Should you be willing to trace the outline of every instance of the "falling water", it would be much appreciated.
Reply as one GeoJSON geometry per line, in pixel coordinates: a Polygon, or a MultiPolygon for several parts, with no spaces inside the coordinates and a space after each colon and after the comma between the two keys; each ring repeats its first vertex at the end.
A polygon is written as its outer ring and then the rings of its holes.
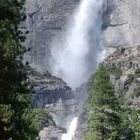
{"type": "MultiPolygon", "coordinates": [[[[83,83],[87,81],[92,73],[96,70],[98,65],[104,57],[105,53],[102,42],[102,16],[104,9],[103,3],[104,4],[106,0],[81,0],[80,4],[76,11],[75,11],[69,24],[66,30],[63,32],[61,38],[60,36],[55,39],[52,44],[51,51],[53,60],[53,64],[51,61],[51,70],[52,74],[62,78],[63,80],[67,82],[67,84],[75,90],[78,87],[83,83]]],[[[67,134],[63,134],[62,136],[62,140],[72,140],[72,138],[75,132],[77,125],[78,117],[75,117],[70,124],[69,129],[67,134]]]]}
{"type": "Polygon", "coordinates": [[[67,134],[63,134],[62,136],[62,140],[72,140],[72,138],[75,132],[77,126],[78,118],[76,116],[74,119],[73,117],[72,123],[71,121],[70,126],[67,134]]]}
{"type": "Polygon", "coordinates": [[[57,76],[62,78],[74,89],[76,88],[83,83],[87,81],[90,76],[95,70],[97,67],[99,60],[99,55],[101,55],[104,50],[103,48],[102,41],[101,29],[102,23],[103,0],[81,0],[80,6],[79,6],[74,15],[72,21],[63,35],[63,40],[55,41],[51,50],[54,63],[52,64],[51,62],[52,69],[52,73],[57,76]]]}

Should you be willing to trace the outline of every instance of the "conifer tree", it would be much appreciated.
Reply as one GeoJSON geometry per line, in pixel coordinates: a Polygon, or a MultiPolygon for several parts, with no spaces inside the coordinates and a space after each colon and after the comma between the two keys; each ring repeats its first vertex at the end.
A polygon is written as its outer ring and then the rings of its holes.
{"type": "MultiPolygon", "coordinates": [[[[32,109],[31,102],[30,93],[29,95],[30,90],[28,89],[28,85],[26,77],[25,68],[24,64],[22,62],[23,55],[26,50],[24,46],[23,45],[25,40],[25,36],[27,31],[24,31],[19,28],[20,24],[24,21],[26,17],[25,14],[25,7],[24,9],[25,1],[23,0],[0,0],[0,140],[34,140],[38,133],[36,132],[34,127],[33,135],[31,132],[32,132],[32,126],[31,128],[29,124],[33,124],[32,123],[30,118],[29,121],[27,116],[30,116],[33,111],[32,109]],[[30,132],[28,131],[30,128],[30,132]]],[[[34,117],[35,119],[35,114],[34,117]]]]}
{"type": "Polygon", "coordinates": [[[131,128],[126,124],[124,122],[126,121],[125,117],[122,117],[121,114],[121,107],[119,102],[117,98],[114,93],[115,93],[115,91],[113,85],[111,84],[109,75],[106,70],[102,63],[99,67],[98,71],[96,72],[95,77],[92,83],[91,88],[90,98],[88,102],[87,107],[90,111],[90,113],[88,117],[88,125],[90,129],[91,130],[87,133],[86,140],[122,140],[120,139],[127,140],[132,140],[133,138],[133,132],[131,128]],[[130,133],[128,139],[128,133],[130,133]]]}

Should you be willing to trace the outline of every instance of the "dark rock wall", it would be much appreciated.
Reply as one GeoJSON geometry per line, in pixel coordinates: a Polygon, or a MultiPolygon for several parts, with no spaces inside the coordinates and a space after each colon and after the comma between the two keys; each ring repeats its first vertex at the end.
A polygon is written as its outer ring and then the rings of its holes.
{"type": "Polygon", "coordinates": [[[62,100],[63,103],[65,101],[73,98],[73,94],[71,88],[67,86],[67,84],[61,79],[51,75],[48,71],[44,73],[40,73],[36,71],[33,70],[29,72],[29,80],[33,88],[32,89],[34,99],[33,101],[33,105],[36,107],[40,107],[44,108],[46,104],[51,104],[56,103],[60,100],[62,100]]]}

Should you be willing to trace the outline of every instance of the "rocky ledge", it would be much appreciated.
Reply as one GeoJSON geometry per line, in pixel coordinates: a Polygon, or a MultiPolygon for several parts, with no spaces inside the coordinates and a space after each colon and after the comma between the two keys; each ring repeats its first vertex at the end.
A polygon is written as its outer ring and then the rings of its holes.
{"type": "Polygon", "coordinates": [[[52,119],[54,122],[53,126],[51,123],[50,125],[45,127],[44,129],[40,131],[39,136],[41,140],[60,140],[63,133],[66,133],[66,131],[69,125],[71,120],[74,116],[78,109],[77,104],[77,102],[74,96],[73,92],[69,86],[60,78],[53,76],[47,71],[44,73],[38,72],[35,70],[31,69],[28,73],[29,80],[32,86],[33,98],[33,103],[34,107],[46,109],[52,117],[52,119]]]}
{"type": "Polygon", "coordinates": [[[136,45],[138,46],[121,47],[116,49],[116,51],[105,59],[103,63],[104,63],[110,74],[110,77],[112,82],[115,87],[116,91],[116,95],[123,98],[125,100],[126,104],[130,106],[135,107],[139,110],[140,102],[140,45],[136,45]]]}
{"type": "Polygon", "coordinates": [[[33,103],[35,107],[45,107],[46,104],[50,104],[58,102],[61,98],[62,101],[72,98],[72,92],[70,87],[68,87],[66,83],[61,79],[57,77],[53,76],[47,71],[45,73],[41,73],[34,70],[33,70],[29,72],[29,79],[31,83],[32,87],[33,94],[34,98],[34,102],[33,103]]]}

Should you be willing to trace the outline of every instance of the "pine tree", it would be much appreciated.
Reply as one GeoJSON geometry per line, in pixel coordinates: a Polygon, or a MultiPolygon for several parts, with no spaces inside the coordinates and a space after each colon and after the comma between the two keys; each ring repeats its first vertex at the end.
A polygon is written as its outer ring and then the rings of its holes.
{"type": "Polygon", "coordinates": [[[91,130],[87,133],[86,140],[119,140],[123,139],[124,140],[132,140],[133,138],[133,132],[131,128],[126,124],[125,123],[126,119],[125,114],[123,118],[121,114],[122,112],[121,106],[117,98],[114,93],[115,93],[115,91],[113,85],[111,84],[109,75],[106,70],[102,63],[99,67],[98,71],[96,72],[95,77],[92,83],[91,88],[90,98],[88,102],[87,107],[90,111],[90,113],[88,117],[88,121],[87,122],[90,129],[91,130]],[[130,133],[129,138],[129,139],[128,138],[128,133],[130,133]]]}
{"type": "Polygon", "coordinates": [[[135,140],[140,140],[140,117],[139,113],[134,109],[136,108],[130,108],[123,105],[122,108],[122,109],[121,113],[120,113],[123,119],[123,121],[122,125],[123,129],[121,130],[124,130],[120,132],[123,132],[120,134],[124,136],[124,132],[125,134],[126,140],[132,140],[130,139],[135,140]]]}
{"type": "MultiPolygon", "coordinates": [[[[31,129],[28,125],[29,120],[24,118],[25,114],[28,116],[32,111],[33,110],[31,104],[30,90],[28,88],[28,84],[26,75],[25,70],[25,66],[22,62],[23,54],[24,54],[26,50],[24,46],[23,45],[25,40],[25,36],[27,32],[20,29],[19,26],[25,19],[26,18],[25,13],[25,7],[24,9],[25,1],[23,0],[0,0],[0,140],[34,140],[33,135],[31,132],[32,130],[28,132],[29,128],[31,129]],[[27,111],[28,109],[28,113],[27,115],[27,111]]],[[[34,136],[37,136],[37,131],[36,134],[34,132],[34,136]]]]}

